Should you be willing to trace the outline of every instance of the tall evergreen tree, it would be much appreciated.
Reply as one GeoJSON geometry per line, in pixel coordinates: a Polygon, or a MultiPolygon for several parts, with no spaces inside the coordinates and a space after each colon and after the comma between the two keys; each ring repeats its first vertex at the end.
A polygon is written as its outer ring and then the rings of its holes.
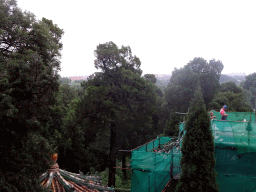
{"type": "Polygon", "coordinates": [[[206,110],[201,91],[201,87],[199,85],[190,104],[190,109],[187,120],[185,124],[185,128],[186,132],[183,141],[181,150],[182,152],[181,164],[182,170],[182,174],[180,178],[179,183],[176,188],[176,192],[185,192],[190,191],[207,192],[205,191],[214,192],[218,192],[218,185],[216,181],[214,142],[211,129],[210,128],[210,118],[206,110]]]}
{"type": "MultiPolygon", "coordinates": [[[[152,131],[150,128],[152,115],[155,109],[156,95],[150,81],[146,81],[141,75],[140,62],[139,57],[133,56],[129,46],[118,48],[117,45],[112,42],[98,45],[95,54],[96,58],[94,63],[96,68],[102,70],[102,72],[89,77],[87,82],[82,83],[81,86],[86,89],[86,94],[82,102],[80,115],[84,115],[89,121],[89,128],[86,134],[92,136],[89,138],[95,138],[95,144],[89,148],[95,149],[99,140],[104,141],[108,135],[110,136],[109,149],[109,186],[115,185],[115,169],[117,150],[120,149],[130,149],[142,141],[149,140],[146,136],[150,136],[152,131]]],[[[107,152],[106,146],[104,147],[97,147],[99,151],[107,152]]]]}
{"type": "Polygon", "coordinates": [[[0,154],[1,158],[0,171],[0,191],[41,191],[42,189],[38,181],[38,175],[48,169],[51,163],[51,156],[53,152],[53,147],[50,142],[52,135],[48,132],[54,129],[52,125],[53,120],[51,115],[56,102],[54,94],[57,92],[59,86],[58,77],[60,51],[63,45],[60,41],[63,31],[55,25],[51,21],[44,18],[38,22],[33,14],[21,11],[18,7],[15,0],[0,0],[0,154]]]}

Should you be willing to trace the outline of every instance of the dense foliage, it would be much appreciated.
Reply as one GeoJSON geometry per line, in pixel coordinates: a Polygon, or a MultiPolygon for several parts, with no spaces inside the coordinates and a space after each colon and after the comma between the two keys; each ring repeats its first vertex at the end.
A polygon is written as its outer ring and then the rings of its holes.
{"type": "Polygon", "coordinates": [[[242,83],[242,87],[246,90],[250,92],[252,94],[251,96],[250,103],[253,109],[255,109],[256,107],[256,73],[253,73],[245,77],[245,81],[242,83]]]}
{"type": "Polygon", "coordinates": [[[209,63],[202,58],[195,58],[183,67],[183,68],[174,70],[171,77],[170,82],[166,90],[166,99],[169,105],[169,107],[179,112],[185,112],[188,110],[190,102],[193,96],[196,87],[198,82],[202,88],[203,97],[207,107],[212,99],[213,99],[214,95],[219,89],[220,83],[219,85],[220,74],[224,67],[221,61],[210,60],[209,63]]]}
{"type": "Polygon", "coordinates": [[[51,21],[44,18],[36,22],[35,16],[31,13],[23,12],[18,8],[15,0],[0,0],[0,66],[1,70],[0,87],[0,122],[1,126],[0,141],[0,153],[2,160],[0,167],[0,179],[1,191],[39,191],[43,189],[37,184],[37,178],[39,174],[47,169],[51,163],[51,156],[56,146],[51,142],[56,135],[47,133],[47,130],[51,130],[53,120],[51,116],[54,112],[54,107],[56,102],[55,95],[59,87],[57,71],[59,70],[59,63],[60,51],[63,45],[60,41],[63,31],[55,25],[51,21]]]}
{"type": "Polygon", "coordinates": [[[237,86],[236,85],[235,83],[230,81],[231,82],[228,82],[221,84],[220,91],[216,93],[212,101],[210,102],[209,107],[211,109],[215,109],[217,112],[223,105],[227,105],[228,107],[228,111],[233,111],[242,112],[249,111],[247,112],[252,112],[253,110],[249,102],[247,98],[246,100],[246,95],[249,93],[245,90],[237,86]]]}

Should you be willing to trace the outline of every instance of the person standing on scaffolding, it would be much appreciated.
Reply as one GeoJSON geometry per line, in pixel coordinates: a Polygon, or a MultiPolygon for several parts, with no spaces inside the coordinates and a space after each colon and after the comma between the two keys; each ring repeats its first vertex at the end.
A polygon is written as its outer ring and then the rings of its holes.
{"type": "Polygon", "coordinates": [[[220,111],[221,116],[222,116],[221,120],[226,120],[226,118],[228,115],[228,113],[227,115],[225,111],[227,107],[225,104],[222,109],[220,111]]]}
{"type": "Polygon", "coordinates": [[[210,111],[210,119],[212,120],[216,118],[216,115],[215,117],[213,111],[210,111]]]}

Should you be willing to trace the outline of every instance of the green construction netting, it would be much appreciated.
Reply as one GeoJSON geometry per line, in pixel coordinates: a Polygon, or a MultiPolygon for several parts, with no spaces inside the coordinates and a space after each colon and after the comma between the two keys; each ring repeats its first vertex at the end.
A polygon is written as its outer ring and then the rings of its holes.
{"type": "Polygon", "coordinates": [[[155,148],[162,145],[171,141],[171,138],[167,137],[160,137],[155,140],[144,145],[132,151],[131,164],[132,170],[133,168],[131,181],[132,181],[131,191],[134,192],[139,191],[137,192],[150,191],[160,191],[164,188],[166,184],[171,178],[170,171],[171,165],[173,168],[173,176],[177,175],[181,170],[180,165],[180,161],[181,155],[180,151],[175,148],[169,153],[160,153],[154,152],[152,147],[154,142],[155,148]],[[149,152],[146,151],[147,148],[149,152]]]}
{"type": "Polygon", "coordinates": [[[154,149],[162,148],[161,147],[162,145],[169,142],[170,140],[171,142],[171,137],[159,137],[155,139],[133,150],[140,151],[142,151],[149,152],[153,150],[154,149]]]}
{"type": "MultiPolygon", "coordinates": [[[[211,128],[213,132],[214,141],[215,145],[215,153],[216,163],[215,167],[217,174],[217,181],[220,188],[220,192],[256,192],[256,129],[256,125],[255,121],[249,122],[251,115],[251,120],[254,118],[255,114],[241,113],[232,113],[238,116],[232,115],[235,121],[231,121],[211,120],[211,128]],[[245,118],[247,121],[240,121],[245,118]]],[[[184,131],[184,123],[180,123],[180,133],[184,132],[182,136],[184,136],[185,131],[184,131]]],[[[182,137],[180,140],[182,141],[182,137]]]]}
{"type": "Polygon", "coordinates": [[[256,153],[248,153],[238,154],[238,151],[229,149],[221,148],[215,148],[215,152],[216,162],[215,169],[217,173],[217,181],[220,188],[220,192],[256,192],[256,160],[255,162],[256,157],[256,153]]]}
{"type": "MultiPolygon", "coordinates": [[[[218,114],[220,119],[220,114],[216,112],[214,112],[214,116],[217,116],[216,119],[212,120],[211,123],[211,128],[213,132],[215,147],[221,147],[219,148],[230,147],[237,148],[239,154],[249,152],[256,152],[256,124],[254,120],[255,120],[255,113],[247,112],[230,112],[228,118],[233,120],[224,121],[218,120],[218,116],[218,114]],[[245,119],[246,121],[243,120],[245,119]]],[[[185,123],[180,123],[179,129],[179,137],[181,141],[180,143],[180,147],[182,146],[182,142],[185,131],[184,127],[185,123]]]]}
{"type": "MultiPolygon", "coordinates": [[[[219,112],[214,112],[214,114],[217,118],[211,121],[211,127],[213,134],[215,146],[217,181],[220,188],[220,192],[256,192],[256,130],[255,115],[254,113],[240,112],[229,112],[228,121],[221,121],[219,112]]],[[[174,147],[170,153],[156,153],[154,149],[162,148],[162,145],[171,141],[171,139],[167,137],[158,138],[132,151],[131,166],[133,170],[132,177],[132,185],[131,190],[132,192],[155,191],[162,191],[162,190],[171,177],[171,172],[175,176],[181,172],[180,161],[182,155],[180,150],[183,138],[185,134],[185,123],[180,123],[180,129],[179,136],[180,144],[178,148],[174,147]]]]}
{"type": "Polygon", "coordinates": [[[256,177],[252,177],[237,175],[231,175],[227,174],[225,175],[219,175],[217,181],[219,185],[219,191],[222,192],[256,192],[256,177]]]}
{"type": "Polygon", "coordinates": [[[212,125],[211,123],[214,138],[215,146],[216,147],[224,148],[225,147],[232,147],[237,148],[238,154],[246,153],[251,152],[256,152],[256,123],[254,122],[246,122],[226,121],[212,120],[212,125]]]}

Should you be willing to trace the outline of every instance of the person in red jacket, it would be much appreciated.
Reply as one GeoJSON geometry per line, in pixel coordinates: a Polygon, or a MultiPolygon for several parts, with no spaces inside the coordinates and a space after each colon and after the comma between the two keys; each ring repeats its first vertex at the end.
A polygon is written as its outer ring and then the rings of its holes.
{"type": "Polygon", "coordinates": [[[226,118],[228,115],[228,113],[227,115],[225,111],[227,107],[225,104],[222,109],[220,111],[221,116],[222,116],[221,120],[226,120],[226,118]]]}

